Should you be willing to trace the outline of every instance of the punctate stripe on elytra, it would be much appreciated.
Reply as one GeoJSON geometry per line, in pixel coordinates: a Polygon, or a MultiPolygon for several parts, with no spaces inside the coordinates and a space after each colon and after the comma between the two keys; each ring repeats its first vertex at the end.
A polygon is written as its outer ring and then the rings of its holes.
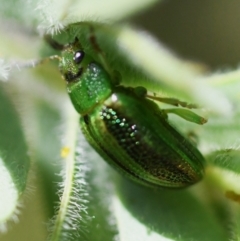
{"type": "MultiPolygon", "coordinates": [[[[136,173],[130,170],[124,166],[118,158],[113,154],[112,154],[110,149],[106,148],[106,146],[101,143],[98,139],[94,139],[94,141],[101,150],[103,152],[110,158],[113,163],[117,164],[118,168],[119,167],[127,173],[131,174],[131,176],[135,177],[137,179],[141,179],[136,173]]],[[[96,135],[94,135],[94,130],[90,127],[92,127],[92,124],[89,116],[87,115],[86,114],[83,118],[83,120],[85,124],[85,129],[86,129],[88,134],[92,137],[96,135]]]]}
{"type": "Polygon", "coordinates": [[[111,133],[123,150],[125,150],[132,159],[138,164],[149,174],[161,180],[165,180],[169,182],[185,183],[191,181],[191,175],[188,170],[181,165],[182,161],[178,156],[174,153],[169,154],[169,151],[164,150],[166,146],[159,138],[157,141],[156,136],[149,133],[147,129],[141,126],[136,125],[136,122],[120,112],[112,106],[104,106],[100,114],[101,119],[103,120],[106,126],[107,131],[111,133]]]}

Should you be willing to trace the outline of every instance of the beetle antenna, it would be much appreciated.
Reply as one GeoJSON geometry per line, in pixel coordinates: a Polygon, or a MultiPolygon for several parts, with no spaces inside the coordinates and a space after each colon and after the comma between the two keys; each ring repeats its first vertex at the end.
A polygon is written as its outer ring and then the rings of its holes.
{"type": "Polygon", "coordinates": [[[23,68],[33,68],[37,66],[45,63],[52,60],[59,60],[60,62],[61,58],[61,57],[57,55],[53,55],[45,58],[33,60],[23,62],[15,61],[11,61],[9,64],[11,70],[15,68],[18,68],[16,69],[21,70],[23,68]]]}
{"type": "Polygon", "coordinates": [[[89,33],[90,31],[89,37],[89,41],[92,45],[96,53],[97,54],[100,61],[100,62],[104,68],[115,82],[117,84],[119,83],[121,79],[121,74],[114,70],[112,70],[107,61],[105,57],[105,53],[104,53],[99,45],[94,32],[95,31],[93,26],[91,24],[89,27],[89,33]]]}
{"type": "Polygon", "coordinates": [[[44,39],[53,49],[62,51],[63,49],[64,51],[65,45],[63,45],[52,39],[53,38],[49,35],[45,35],[44,38],[44,39]]]}

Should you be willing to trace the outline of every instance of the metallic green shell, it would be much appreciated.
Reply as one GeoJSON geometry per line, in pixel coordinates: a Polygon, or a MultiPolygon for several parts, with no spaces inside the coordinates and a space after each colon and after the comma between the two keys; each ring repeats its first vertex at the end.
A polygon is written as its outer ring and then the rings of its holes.
{"type": "Polygon", "coordinates": [[[132,89],[120,86],[114,88],[112,95],[102,103],[98,105],[87,114],[81,117],[80,122],[84,133],[88,141],[105,160],[119,171],[131,179],[148,186],[183,187],[188,186],[200,180],[204,173],[204,159],[200,152],[184,137],[170,125],[156,104],[152,101],[136,95],[132,89]]]}

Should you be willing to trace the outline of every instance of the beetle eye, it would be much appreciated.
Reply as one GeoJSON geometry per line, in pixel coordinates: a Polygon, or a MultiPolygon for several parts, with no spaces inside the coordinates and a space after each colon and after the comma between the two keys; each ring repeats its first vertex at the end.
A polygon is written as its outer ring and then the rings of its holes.
{"type": "Polygon", "coordinates": [[[76,64],[82,63],[81,62],[83,59],[85,54],[84,51],[79,51],[75,52],[73,59],[76,64]]]}

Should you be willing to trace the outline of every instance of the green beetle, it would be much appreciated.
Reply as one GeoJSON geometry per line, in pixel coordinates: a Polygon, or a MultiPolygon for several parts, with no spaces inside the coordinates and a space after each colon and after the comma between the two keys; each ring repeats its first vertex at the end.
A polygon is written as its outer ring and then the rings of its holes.
{"type": "Polygon", "coordinates": [[[84,51],[77,38],[74,43],[63,47],[59,65],[60,70],[64,79],[66,80],[68,93],[77,112],[81,115],[80,120],[80,125],[87,140],[96,151],[112,166],[122,174],[141,184],[152,187],[164,187],[175,188],[188,186],[197,182],[203,177],[205,161],[199,150],[169,124],[165,110],[160,109],[158,105],[152,100],[148,98],[146,89],[142,87],[133,88],[125,87],[115,81],[105,68],[84,51]]]}

